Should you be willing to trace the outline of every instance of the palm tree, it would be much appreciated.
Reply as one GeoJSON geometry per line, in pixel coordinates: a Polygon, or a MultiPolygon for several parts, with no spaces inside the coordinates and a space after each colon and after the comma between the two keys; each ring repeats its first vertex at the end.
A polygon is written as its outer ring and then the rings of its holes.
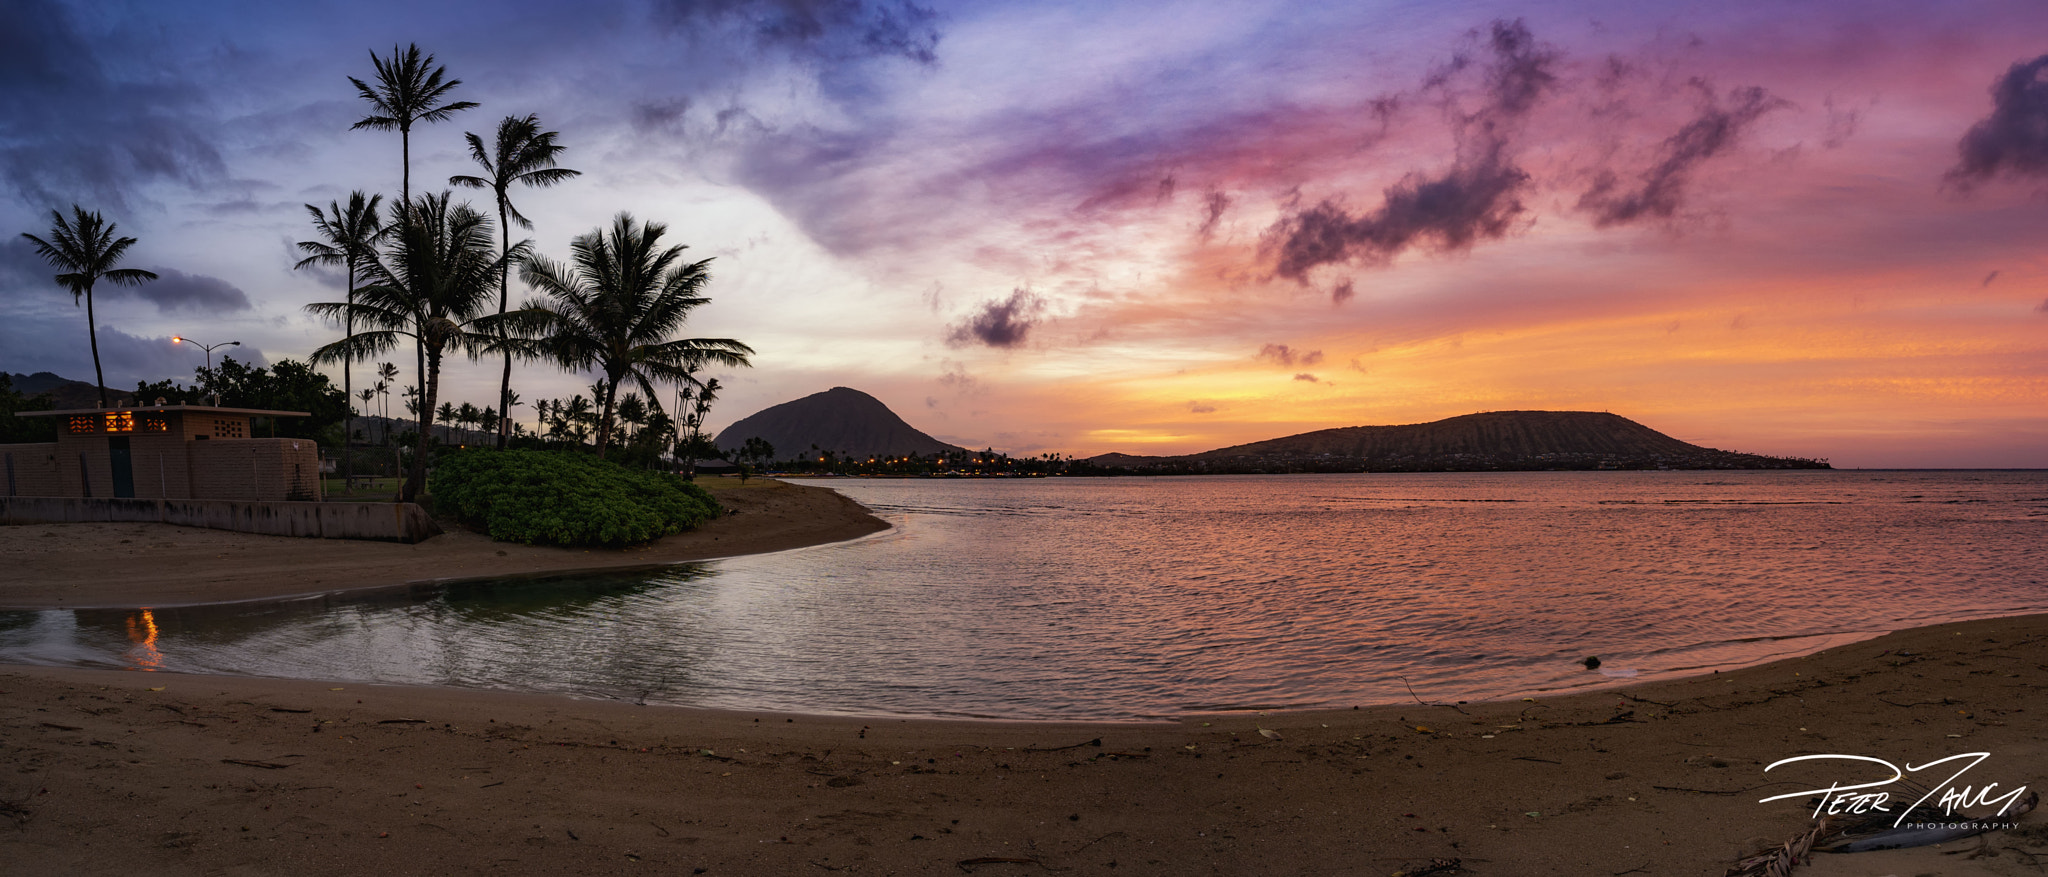
{"type": "MultiPolygon", "coordinates": [[[[530,230],[533,224],[510,203],[509,190],[516,183],[534,187],[547,187],[579,175],[579,171],[556,167],[556,155],[565,148],[555,143],[556,131],[541,131],[535,115],[530,114],[524,118],[508,116],[499,125],[493,150],[486,150],[483,140],[473,133],[465,133],[473,157],[488,177],[460,175],[450,177],[449,185],[491,189],[495,195],[501,236],[501,253],[510,252],[509,230],[513,223],[530,230]]],[[[499,405],[509,411],[511,356],[509,351],[504,360],[499,405]]],[[[508,306],[509,261],[499,276],[499,313],[504,313],[508,306]]],[[[498,449],[504,449],[507,438],[506,432],[500,430],[496,440],[498,449]]]]}
{"type": "Polygon", "coordinates": [[[388,442],[390,425],[388,404],[390,387],[394,386],[399,372],[394,363],[384,362],[379,365],[376,371],[379,382],[376,389],[381,397],[382,413],[385,418],[385,437],[388,442]]]}
{"type": "Polygon", "coordinates": [[[465,402],[456,410],[455,421],[464,427],[464,445],[469,442],[471,428],[477,425],[481,419],[481,413],[473,403],[465,402]]]}
{"type": "Polygon", "coordinates": [[[619,421],[632,428],[622,444],[630,444],[638,434],[640,428],[648,419],[648,408],[637,393],[629,391],[619,402],[617,414],[619,421]]]}
{"type": "Polygon", "coordinates": [[[381,411],[380,416],[382,422],[380,426],[379,445],[389,442],[388,396],[390,384],[384,380],[379,380],[371,389],[378,398],[381,411]]]}
{"type": "MultiPolygon", "coordinates": [[[[488,313],[490,291],[504,257],[490,253],[491,220],[467,205],[451,206],[446,193],[425,196],[406,207],[411,219],[402,222],[384,252],[373,257],[363,269],[372,283],[359,291],[355,302],[312,303],[307,310],[333,320],[350,318],[372,328],[314,351],[311,359],[318,364],[390,351],[402,336],[413,338],[423,385],[417,409],[420,420],[418,444],[400,500],[412,502],[422,490],[443,355],[453,348],[475,356],[517,345],[531,327],[525,324],[507,326],[523,318],[538,326],[543,316],[524,310],[496,317],[488,313]]],[[[523,259],[527,247],[522,242],[509,255],[523,259]]]]}
{"type": "Polygon", "coordinates": [[[364,416],[367,416],[370,409],[370,404],[377,394],[378,390],[373,387],[368,387],[357,393],[356,398],[362,399],[364,416]]]}
{"type": "Polygon", "coordinates": [[[709,279],[708,260],[682,264],[683,246],[659,247],[667,226],[657,223],[638,223],[627,213],[618,214],[609,235],[602,228],[573,240],[573,269],[538,257],[527,258],[521,277],[552,300],[543,306],[553,313],[546,353],[567,368],[596,368],[604,374],[605,389],[599,421],[598,453],[604,455],[618,386],[630,377],[648,397],[656,395],[654,382],[694,381],[692,366],[713,363],[728,366],[748,366],[752,348],[732,339],[674,339],[692,309],[710,300],[701,294],[709,279]]]}
{"type": "Polygon", "coordinates": [[[445,66],[431,68],[435,59],[430,55],[422,56],[416,44],[410,44],[402,54],[395,44],[390,61],[378,58],[373,49],[370,53],[377,76],[376,87],[350,76],[362,99],[371,104],[373,113],[353,125],[350,129],[399,130],[402,144],[402,204],[410,204],[409,175],[409,133],[414,122],[443,122],[456,112],[476,107],[476,103],[468,101],[440,103],[462,80],[445,79],[445,66]]]}
{"type": "Polygon", "coordinates": [[[508,436],[517,429],[518,425],[512,415],[511,409],[525,404],[517,392],[508,392],[506,398],[506,407],[499,413],[501,428],[505,430],[508,436]]]}
{"type": "MultiPolygon", "coordinates": [[[[367,196],[360,189],[351,193],[346,209],[337,202],[331,202],[327,213],[312,204],[304,205],[311,216],[314,226],[324,240],[298,242],[298,249],[311,255],[294,265],[294,270],[314,265],[344,265],[347,276],[347,295],[350,302],[355,300],[357,269],[373,254],[376,243],[387,231],[378,218],[382,195],[367,196]]],[[[344,490],[353,490],[353,455],[345,453],[344,490]]],[[[344,397],[352,394],[352,361],[343,363],[344,397]]],[[[345,415],[344,432],[345,446],[352,442],[352,411],[345,415]]],[[[345,336],[354,335],[353,319],[348,319],[345,326],[345,336]]]]}
{"type": "Polygon", "coordinates": [[[590,402],[580,394],[574,394],[567,404],[557,403],[556,414],[560,429],[575,439],[579,447],[586,441],[591,417],[590,402]]]}
{"type": "Polygon", "coordinates": [[[21,235],[36,244],[36,253],[53,267],[66,272],[54,276],[54,281],[74,294],[74,304],[82,299],[87,312],[90,345],[94,361],[99,403],[102,408],[107,406],[107,393],[98,349],[92,293],[96,282],[102,278],[117,285],[134,286],[157,279],[156,273],[139,269],[119,269],[112,267],[137,239],[130,237],[114,238],[115,224],[105,222],[98,212],[88,213],[74,203],[74,219],[69,221],[57,210],[51,210],[53,224],[48,241],[26,232],[21,235]]]}
{"type": "Polygon", "coordinates": [[[442,402],[440,407],[435,412],[442,422],[443,426],[443,443],[454,443],[453,427],[457,419],[458,412],[450,402],[442,402]]]}

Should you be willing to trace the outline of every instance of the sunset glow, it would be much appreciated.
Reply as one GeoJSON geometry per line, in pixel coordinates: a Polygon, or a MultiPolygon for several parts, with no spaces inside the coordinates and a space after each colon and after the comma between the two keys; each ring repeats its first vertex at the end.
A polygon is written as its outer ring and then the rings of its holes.
{"type": "MultiPolygon", "coordinates": [[[[18,236],[78,202],[140,239],[125,263],[163,275],[154,285],[100,292],[99,339],[111,386],[172,377],[188,382],[202,355],[158,327],[246,342],[222,353],[259,362],[301,357],[337,336],[303,307],[341,296],[341,274],[292,270],[308,204],[399,189],[398,136],[348,128],[364,111],[345,78],[370,74],[369,53],[416,41],[482,106],[412,132],[413,191],[474,171],[461,135],[528,112],[559,133],[575,182],[514,193],[538,251],[553,258],[620,210],[665,223],[715,275],[691,334],[742,339],[759,351],[752,368],[729,372],[711,430],[765,407],[839,385],[865,390],[938,439],[1019,454],[1186,453],[1328,427],[1420,422],[1482,410],[1610,410],[1683,440],[1728,450],[1828,458],[1838,467],[2048,467],[2048,116],[2048,7],[2036,2],[1725,4],[1554,3],[1078,4],[626,0],[589,4],[355,4],[327,9],[217,2],[207,13],[28,0],[10,24],[3,75],[14,102],[0,121],[0,370],[91,378],[83,315],[18,236]]],[[[522,365],[512,384],[528,400],[586,392],[591,377],[522,365]]],[[[453,361],[442,398],[492,402],[497,367],[453,361]]]]}

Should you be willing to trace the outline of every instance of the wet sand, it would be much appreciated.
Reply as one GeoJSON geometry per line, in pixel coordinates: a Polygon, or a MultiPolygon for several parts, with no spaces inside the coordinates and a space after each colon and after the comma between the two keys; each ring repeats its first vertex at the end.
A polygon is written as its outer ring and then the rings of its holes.
{"type": "MultiPolygon", "coordinates": [[[[0,873],[343,874],[1393,874],[1455,859],[1464,875],[1719,875],[1743,853],[1785,840],[1807,827],[1805,798],[1760,804],[1762,797],[1869,778],[1852,766],[1763,769],[1790,756],[1839,752],[1915,764],[1966,751],[1992,755],[1956,785],[2044,786],[2048,615],[1919,628],[1751,669],[1561,697],[1459,705],[1413,704],[1339,711],[1199,716],[1162,724],[1069,724],[880,719],[705,711],[499,692],[94,670],[0,667],[0,869],[0,873]]],[[[2037,812],[2017,830],[1921,849],[1822,857],[1795,875],[2035,874],[2048,864],[2048,835],[2037,812]]],[[[181,575],[241,587],[249,550],[212,560],[193,552],[181,575]]],[[[156,593],[205,594],[205,585],[167,572],[152,580],[156,593]]],[[[81,605],[112,592],[58,591],[81,605]]]]}

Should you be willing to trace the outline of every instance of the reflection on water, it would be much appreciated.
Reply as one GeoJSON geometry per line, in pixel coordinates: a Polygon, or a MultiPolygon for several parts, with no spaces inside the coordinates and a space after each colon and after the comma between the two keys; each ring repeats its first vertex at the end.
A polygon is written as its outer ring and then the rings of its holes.
{"type": "Polygon", "coordinates": [[[158,632],[152,609],[143,608],[129,617],[126,624],[128,637],[134,646],[125,653],[133,669],[152,671],[159,669],[162,662],[162,655],[157,646],[158,632]]]}
{"type": "Polygon", "coordinates": [[[856,542],[637,573],[473,583],[359,598],[100,612],[0,613],[0,660],[540,690],[661,703],[823,712],[1124,719],[1203,711],[1505,697],[1754,663],[1914,625],[2048,608],[2048,476],[2041,473],[1593,473],[1004,481],[840,480],[825,482],[878,511],[894,529],[856,542]],[[1578,666],[1585,655],[1602,656],[1600,673],[1578,666]]]}

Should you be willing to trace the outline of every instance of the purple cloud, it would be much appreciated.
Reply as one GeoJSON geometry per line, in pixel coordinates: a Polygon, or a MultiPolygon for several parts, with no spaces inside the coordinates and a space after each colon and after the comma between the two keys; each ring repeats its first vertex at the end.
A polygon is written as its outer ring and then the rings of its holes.
{"type": "MultiPolygon", "coordinates": [[[[1443,251],[1465,250],[1479,240],[1505,236],[1516,218],[1526,210],[1521,199],[1532,178],[1513,160],[1511,139],[1521,122],[1558,83],[1552,70],[1562,55],[1537,43],[1523,21],[1494,23],[1488,45],[1493,60],[1485,72],[1481,106],[1467,115],[1449,106],[1458,147],[1453,166],[1436,174],[1412,172],[1384,191],[1379,209],[1355,216],[1335,197],[1277,221],[1265,234],[1265,249],[1275,255],[1277,275],[1307,284],[1306,274],[1318,266],[1356,261],[1383,265],[1413,246],[1428,245],[1443,251]]],[[[1454,79],[1474,62],[1462,53],[1427,80],[1426,88],[1447,92],[1454,79]]]]}
{"type": "Polygon", "coordinates": [[[993,299],[985,302],[977,312],[951,328],[947,340],[953,347],[977,343],[999,348],[1011,348],[1023,344],[1030,331],[1039,321],[1046,304],[1043,298],[1022,288],[1013,290],[1007,299],[993,299]]]}
{"type": "Polygon", "coordinates": [[[1770,111],[1790,106],[1757,86],[1737,88],[1729,93],[1725,109],[1706,82],[1696,79],[1691,84],[1702,96],[1699,114],[1661,143],[1658,160],[1639,176],[1639,185],[1624,191],[1617,174],[1610,170],[1602,171],[1578,203],[1579,209],[1593,212],[1596,227],[1606,227],[1630,223],[1645,218],[1669,218],[1681,207],[1693,171],[1702,163],[1732,148],[1743,132],[1770,111]]]}
{"type": "Polygon", "coordinates": [[[2048,174],[2048,82],[2043,81],[2044,71],[2048,71],[2048,54],[2027,62],[2016,63],[1992,85],[1993,109],[1991,115],[1972,126],[1958,144],[1959,162],[1945,177],[1950,183],[1964,188],[2002,173],[2015,176],[2035,176],[2048,174]]]}
{"type": "Polygon", "coordinates": [[[1298,351],[1285,344],[1268,343],[1264,345],[1255,357],[1259,360],[1283,366],[1290,367],[1297,365],[1313,365],[1322,361],[1323,355],[1321,350],[1307,351],[1298,351]]]}

